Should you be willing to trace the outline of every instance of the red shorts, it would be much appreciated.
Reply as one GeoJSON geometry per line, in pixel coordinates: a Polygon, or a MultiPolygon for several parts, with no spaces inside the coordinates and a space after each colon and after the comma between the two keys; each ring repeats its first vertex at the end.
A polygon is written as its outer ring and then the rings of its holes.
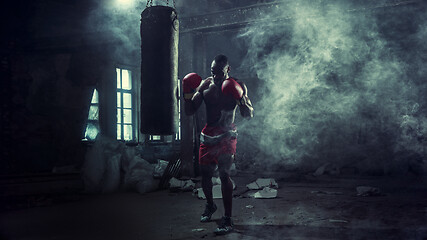
{"type": "MultiPolygon", "coordinates": [[[[237,138],[234,136],[226,136],[218,141],[218,143],[211,145],[207,145],[203,143],[200,143],[199,154],[199,165],[206,165],[214,163],[218,165],[218,156],[225,154],[235,154],[236,150],[237,138]]],[[[207,125],[203,128],[202,133],[209,136],[217,136],[223,134],[228,131],[232,130],[236,130],[234,123],[229,127],[207,126],[207,125]]]]}

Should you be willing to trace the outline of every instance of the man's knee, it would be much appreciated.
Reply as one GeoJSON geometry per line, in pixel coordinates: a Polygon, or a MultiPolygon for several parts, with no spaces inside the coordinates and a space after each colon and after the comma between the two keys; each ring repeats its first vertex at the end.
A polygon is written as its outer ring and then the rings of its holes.
{"type": "Polygon", "coordinates": [[[219,176],[222,183],[227,182],[229,182],[227,181],[231,178],[230,177],[229,173],[225,172],[223,172],[221,173],[220,171],[219,176]]]}
{"type": "Polygon", "coordinates": [[[229,177],[233,160],[233,155],[230,155],[226,154],[228,155],[221,155],[218,160],[218,169],[220,178],[225,178],[229,177]]]}

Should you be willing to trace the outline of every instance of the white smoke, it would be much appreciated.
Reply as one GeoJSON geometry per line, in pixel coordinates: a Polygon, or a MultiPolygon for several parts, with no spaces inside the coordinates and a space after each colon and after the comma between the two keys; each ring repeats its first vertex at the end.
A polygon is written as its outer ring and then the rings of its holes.
{"type": "MultiPolygon", "coordinates": [[[[426,68],[420,59],[412,59],[395,46],[396,39],[389,40],[383,32],[388,25],[386,18],[399,18],[394,11],[385,17],[380,17],[373,11],[348,11],[352,8],[348,5],[335,3],[328,5],[321,1],[313,1],[309,3],[298,1],[283,1],[282,5],[242,31],[240,37],[248,46],[248,52],[244,68],[252,69],[261,82],[258,94],[259,102],[255,104],[255,118],[240,128],[249,138],[257,143],[261,152],[256,160],[263,163],[317,167],[326,162],[333,162],[341,166],[357,166],[363,170],[382,169],[387,173],[403,166],[405,171],[412,163],[414,158],[425,158],[427,129],[426,116],[426,101],[419,89],[425,89],[425,83],[421,82],[420,78],[426,79],[426,68]],[[407,67],[415,65],[419,67],[417,75],[411,75],[407,67]]],[[[413,21],[421,21],[416,26],[414,46],[410,46],[426,53],[425,43],[420,39],[426,39],[425,18],[413,16],[413,21]]],[[[398,32],[412,37],[412,32],[398,32]]]]}

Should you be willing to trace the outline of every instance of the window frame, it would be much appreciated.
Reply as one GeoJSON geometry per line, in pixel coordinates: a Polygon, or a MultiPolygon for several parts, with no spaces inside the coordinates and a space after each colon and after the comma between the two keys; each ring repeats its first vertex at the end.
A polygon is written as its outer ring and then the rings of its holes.
{"type": "Polygon", "coordinates": [[[83,136],[81,140],[81,141],[86,142],[93,142],[97,139],[96,138],[100,133],[100,120],[99,122],[100,114],[100,105],[99,92],[96,87],[91,91],[92,95],[91,93],[90,103],[87,112],[88,110],[88,114],[85,123],[84,131],[83,132],[83,136]],[[93,124],[97,129],[97,136],[94,138],[96,139],[88,139],[87,136],[87,129],[89,124],[93,124]],[[89,119],[90,115],[90,111],[93,105],[97,107],[97,115],[95,119],[89,119]],[[96,93],[96,97],[97,101],[94,103],[93,104],[93,100],[96,93]]]}
{"type": "Polygon", "coordinates": [[[138,120],[137,113],[138,115],[137,102],[138,93],[137,88],[137,83],[134,81],[135,77],[135,70],[132,66],[116,65],[115,69],[116,73],[115,82],[115,104],[116,120],[115,124],[116,134],[116,140],[121,141],[128,143],[135,143],[139,142],[139,131],[137,131],[138,127],[138,120]],[[129,71],[130,83],[130,89],[123,89],[123,70],[129,71]],[[126,125],[130,125],[132,129],[132,135],[130,140],[125,140],[124,129],[126,125]],[[130,94],[131,98],[131,107],[124,107],[124,101],[123,103],[124,94],[130,94]],[[124,110],[131,110],[131,115],[132,115],[130,124],[124,122],[124,110]],[[120,88],[118,88],[118,70],[120,73],[120,88]],[[118,120],[118,112],[119,108],[121,110],[120,119],[120,123],[118,120]],[[118,128],[120,124],[120,131],[121,135],[119,139],[118,132],[118,128]],[[118,105],[118,96],[120,93],[120,108],[118,105]]]}

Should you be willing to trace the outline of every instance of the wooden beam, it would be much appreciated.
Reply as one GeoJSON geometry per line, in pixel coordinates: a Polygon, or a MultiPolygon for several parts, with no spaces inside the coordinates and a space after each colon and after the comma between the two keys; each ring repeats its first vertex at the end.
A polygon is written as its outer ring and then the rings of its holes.
{"type": "MultiPolygon", "coordinates": [[[[180,18],[180,33],[195,32],[206,32],[226,30],[243,27],[251,23],[260,21],[267,20],[266,16],[278,8],[286,7],[287,1],[276,1],[268,3],[256,4],[249,6],[231,9],[219,12],[207,13],[202,15],[180,18]]],[[[423,0],[411,0],[407,1],[401,0],[388,0],[379,2],[373,1],[358,1],[354,7],[350,7],[347,11],[351,12],[362,11],[368,11],[385,8],[416,4],[423,2],[423,0]]],[[[269,21],[280,21],[292,19],[293,15],[284,15],[271,18],[268,18],[269,21]]],[[[333,1],[327,3],[332,5],[333,1]]]]}

